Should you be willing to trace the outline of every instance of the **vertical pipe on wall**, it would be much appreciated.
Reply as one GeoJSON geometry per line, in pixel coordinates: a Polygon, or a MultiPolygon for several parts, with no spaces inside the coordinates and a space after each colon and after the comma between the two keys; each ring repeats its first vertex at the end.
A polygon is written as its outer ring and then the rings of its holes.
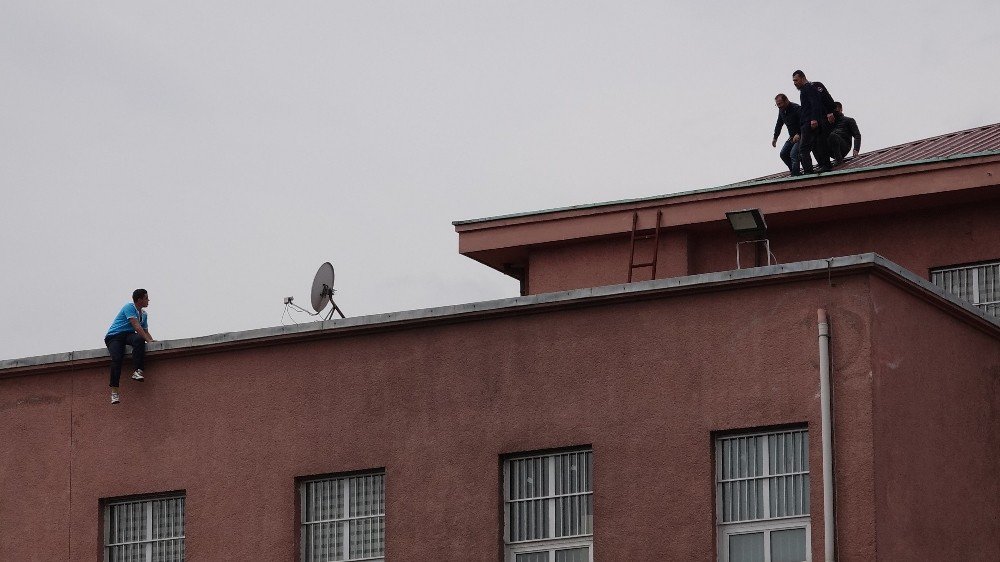
{"type": "Polygon", "coordinates": [[[823,458],[823,496],[824,518],[824,562],[834,562],[834,516],[832,430],[831,399],[829,336],[829,325],[826,309],[818,309],[819,351],[821,398],[822,448],[823,458]]]}

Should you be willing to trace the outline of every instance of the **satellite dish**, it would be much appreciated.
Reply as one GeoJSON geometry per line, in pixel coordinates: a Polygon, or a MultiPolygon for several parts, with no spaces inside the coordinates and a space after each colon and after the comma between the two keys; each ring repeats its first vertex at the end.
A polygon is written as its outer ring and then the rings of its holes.
{"type": "Polygon", "coordinates": [[[333,266],[328,262],[321,265],[314,278],[311,291],[311,303],[314,310],[318,313],[322,311],[330,301],[332,296],[335,276],[333,266]]]}
{"type": "Polygon", "coordinates": [[[326,320],[332,318],[333,313],[337,312],[341,318],[346,318],[332,298],[334,293],[334,267],[328,262],[322,264],[315,275],[310,294],[312,307],[317,314],[321,312],[326,308],[327,304],[332,304],[333,308],[327,316],[326,320]]]}

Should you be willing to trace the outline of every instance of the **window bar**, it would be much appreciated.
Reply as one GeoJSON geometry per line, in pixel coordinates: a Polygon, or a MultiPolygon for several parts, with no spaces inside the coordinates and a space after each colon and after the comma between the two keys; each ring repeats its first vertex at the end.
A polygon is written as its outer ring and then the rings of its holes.
{"type": "Polygon", "coordinates": [[[343,480],[343,490],[344,503],[343,507],[345,520],[342,524],[343,528],[342,560],[350,560],[349,552],[350,542],[350,526],[348,519],[352,514],[350,498],[352,497],[353,487],[349,478],[343,480]]]}
{"type": "MultiPolygon", "coordinates": [[[[770,450],[769,443],[770,439],[766,437],[761,437],[762,445],[763,459],[762,472],[762,476],[770,476],[773,470],[770,465],[770,450]]],[[[763,493],[762,497],[763,505],[763,514],[764,518],[771,517],[770,501],[770,486],[771,478],[763,479],[763,493]]]]}
{"type": "Polygon", "coordinates": [[[979,283],[979,274],[980,268],[976,268],[971,270],[972,283],[971,299],[974,304],[978,304],[983,300],[980,298],[979,283]]]}
{"type": "Polygon", "coordinates": [[[554,538],[557,536],[556,531],[556,500],[553,496],[556,488],[555,485],[556,472],[555,467],[555,458],[554,454],[546,459],[548,466],[548,488],[545,492],[547,497],[549,519],[547,527],[547,538],[554,538]]]}

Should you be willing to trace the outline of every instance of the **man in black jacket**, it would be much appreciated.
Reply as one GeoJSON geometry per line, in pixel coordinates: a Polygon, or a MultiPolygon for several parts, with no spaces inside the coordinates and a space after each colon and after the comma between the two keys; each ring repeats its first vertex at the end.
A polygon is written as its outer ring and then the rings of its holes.
{"type": "Polygon", "coordinates": [[[828,139],[828,145],[830,153],[834,160],[835,165],[840,165],[851,148],[853,138],[853,157],[857,157],[860,151],[861,135],[856,121],[852,118],[844,116],[841,102],[834,102],[835,121],[828,139]]]}
{"type": "Polygon", "coordinates": [[[800,150],[799,146],[801,125],[801,109],[799,105],[789,101],[785,94],[779,93],[775,98],[775,104],[779,109],[771,147],[775,147],[783,125],[788,129],[789,137],[778,155],[789,169],[792,177],[800,175],[800,150]]]}
{"type": "Polygon", "coordinates": [[[827,143],[827,137],[834,122],[834,101],[830,93],[821,82],[809,82],[801,69],[793,72],[793,83],[800,92],[800,103],[802,111],[800,149],[800,157],[804,173],[813,173],[812,163],[809,157],[810,151],[815,155],[819,172],[825,172],[831,169],[827,143]]]}

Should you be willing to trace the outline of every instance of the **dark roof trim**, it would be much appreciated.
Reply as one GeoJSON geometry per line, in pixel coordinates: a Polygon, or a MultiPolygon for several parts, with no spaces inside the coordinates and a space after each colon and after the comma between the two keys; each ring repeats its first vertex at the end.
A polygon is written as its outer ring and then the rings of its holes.
{"type": "MultiPolygon", "coordinates": [[[[955,297],[898,265],[876,254],[870,253],[858,255],[696,275],[511,298],[294,325],[218,334],[200,337],[155,342],[146,347],[156,358],[280,344],[286,342],[349,336],[378,331],[398,330],[422,325],[461,322],[502,315],[534,314],[553,308],[600,305],[607,302],[659,298],[668,293],[713,291],[735,286],[785,282],[795,279],[845,275],[861,270],[872,269],[921,297],[931,301],[1000,339],[1000,322],[979,309],[955,297]]],[[[0,361],[0,378],[33,374],[43,371],[73,369],[107,363],[106,348],[70,352],[0,361]]]]}

